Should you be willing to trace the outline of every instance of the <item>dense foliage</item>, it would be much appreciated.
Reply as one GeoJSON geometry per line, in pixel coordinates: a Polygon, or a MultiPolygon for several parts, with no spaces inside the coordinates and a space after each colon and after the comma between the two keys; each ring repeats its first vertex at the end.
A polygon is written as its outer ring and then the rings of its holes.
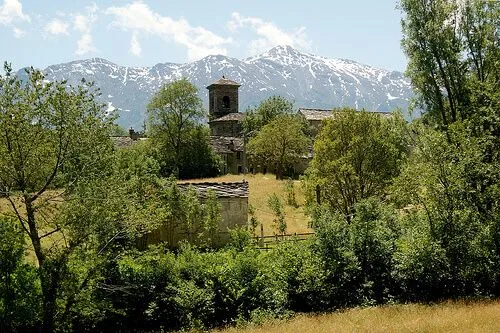
{"type": "Polygon", "coordinates": [[[280,96],[272,96],[261,102],[257,107],[251,107],[246,110],[243,122],[244,131],[246,136],[251,137],[255,135],[266,125],[273,121],[276,117],[286,115],[291,115],[294,109],[293,102],[290,101],[280,96]]]}
{"type": "Polygon", "coordinates": [[[308,190],[308,198],[311,207],[314,199],[321,202],[334,211],[342,212],[346,215],[354,213],[354,205],[361,200],[374,196],[382,198],[388,194],[387,187],[405,162],[408,151],[408,136],[405,130],[405,123],[401,116],[396,113],[389,117],[376,113],[363,111],[359,112],[347,108],[336,111],[335,118],[324,121],[322,128],[314,143],[314,156],[305,178],[305,185],[308,190]],[[318,195],[313,195],[313,191],[319,191],[318,195]]]}
{"type": "MultiPolygon", "coordinates": [[[[232,240],[224,249],[214,250],[214,228],[220,221],[219,206],[213,195],[202,202],[192,190],[180,192],[174,181],[159,178],[160,171],[179,174],[185,166],[180,147],[188,147],[201,109],[190,84],[182,80],[158,93],[151,104],[153,130],[177,123],[177,138],[162,147],[172,149],[160,162],[151,156],[164,135],[126,150],[114,151],[109,138],[113,124],[93,98],[96,92],[91,86],[67,87],[64,82],[47,83],[38,71],[29,70],[26,83],[13,76],[8,65],[0,79],[0,188],[12,212],[0,215],[0,331],[163,331],[231,325],[250,321],[258,323],[271,317],[285,317],[294,312],[316,312],[360,305],[415,301],[436,301],[448,297],[500,297],[500,139],[498,37],[499,4],[486,1],[402,0],[404,48],[410,59],[408,73],[419,94],[424,116],[409,125],[395,118],[386,119],[362,112],[347,111],[325,124],[315,146],[315,155],[309,175],[305,181],[310,215],[316,234],[306,241],[281,241],[268,251],[257,250],[246,230],[232,230],[232,240]],[[174,251],[164,245],[138,246],[139,242],[156,229],[180,224],[187,229],[187,242],[174,251]]],[[[286,232],[281,198],[275,197],[269,201],[275,215],[278,232],[286,232]]],[[[290,115],[279,115],[260,127],[259,134],[287,123],[290,115]]],[[[193,169],[203,164],[196,160],[193,169]]]]}
{"type": "Polygon", "coordinates": [[[109,134],[113,120],[105,117],[104,107],[95,102],[95,96],[98,92],[92,86],[84,83],[77,87],[67,86],[65,82],[46,82],[41,72],[28,68],[25,82],[14,75],[10,67],[5,63],[5,74],[0,77],[0,159],[0,186],[13,212],[10,217],[14,218],[29,240],[37,265],[36,270],[41,293],[41,304],[33,305],[42,310],[34,322],[45,331],[53,331],[57,320],[65,319],[67,313],[63,307],[71,307],[74,298],[69,291],[79,283],[68,263],[70,258],[88,239],[88,233],[75,234],[69,242],[64,238],[80,226],[67,219],[58,219],[57,199],[73,197],[80,187],[107,176],[112,146],[109,134]],[[52,239],[57,234],[60,238],[50,247],[45,245],[46,239],[52,239]],[[48,192],[59,187],[65,190],[48,192]]]}
{"type": "Polygon", "coordinates": [[[152,141],[153,151],[161,167],[161,173],[165,176],[173,175],[181,179],[207,177],[219,175],[220,169],[220,160],[210,146],[209,131],[201,122],[205,117],[205,112],[195,86],[185,79],[180,79],[164,86],[154,95],[148,106],[148,134],[152,141]]]}
{"type": "Polygon", "coordinates": [[[301,120],[295,116],[291,115],[280,115],[266,125],[261,128],[253,138],[251,138],[247,146],[248,159],[250,164],[260,166],[269,170],[274,170],[277,179],[282,179],[286,171],[302,161],[308,150],[309,140],[303,130],[303,124],[301,120]]]}

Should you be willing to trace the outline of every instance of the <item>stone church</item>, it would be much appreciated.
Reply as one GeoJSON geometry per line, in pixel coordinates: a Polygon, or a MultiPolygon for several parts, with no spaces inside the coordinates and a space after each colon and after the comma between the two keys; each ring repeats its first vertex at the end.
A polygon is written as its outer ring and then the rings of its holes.
{"type": "Polygon", "coordinates": [[[242,123],[244,117],[243,113],[239,112],[238,97],[238,91],[240,84],[223,77],[208,86],[209,96],[209,125],[211,133],[211,145],[216,153],[223,159],[226,165],[226,169],[221,171],[225,173],[237,174],[246,172],[247,165],[242,123]]]}

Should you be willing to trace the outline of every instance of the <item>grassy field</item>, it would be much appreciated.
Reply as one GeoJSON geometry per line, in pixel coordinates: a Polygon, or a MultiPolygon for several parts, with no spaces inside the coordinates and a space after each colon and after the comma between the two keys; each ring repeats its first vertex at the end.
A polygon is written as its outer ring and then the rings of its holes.
{"type": "MultiPolygon", "coordinates": [[[[39,223],[44,223],[51,220],[57,209],[57,206],[62,202],[62,198],[59,196],[61,191],[52,190],[48,190],[39,198],[37,204],[44,207],[40,210],[37,215],[39,223]]],[[[64,240],[59,232],[56,232],[42,239],[42,245],[47,246],[59,246],[64,240]]],[[[15,212],[11,204],[7,198],[0,198],[0,214],[16,218],[15,212]]],[[[24,217],[26,216],[25,206],[24,205],[21,198],[17,197],[18,198],[12,198],[18,212],[24,217]]],[[[36,263],[36,259],[35,254],[30,242],[26,242],[26,255],[28,260],[33,263],[36,263]]],[[[47,226],[47,228],[41,230],[46,232],[54,230],[54,226],[47,226]]]]}
{"type": "MultiPolygon", "coordinates": [[[[225,182],[240,181],[244,179],[248,181],[249,185],[249,202],[255,209],[256,218],[264,225],[264,235],[273,235],[275,231],[273,224],[273,220],[274,216],[267,203],[269,197],[274,193],[283,199],[284,205],[286,196],[285,191],[285,181],[276,180],[274,175],[270,174],[262,175],[264,174],[228,175],[215,178],[189,180],[189,182],[225,182]]],[[[287,226],[287,233],[304,233],[313,231],[308,226],[308,219],[304,213],[304,198],[299,181],[294,181],[294,185],[297,201],[300,207],[296,208],[285,205],[285,210],[287,226]]],[[[260,225],[257,231],[260,235],[260,225]]]]}
{"type": "Polygon", "coordinates": [[[317,315],[299,315],[288,321],[279,321],[258,327],[238,329],[234,328],[212,332],[229,333],[287,333],[298,332],[302,333],[331,332],[500,332],[500,300],[485,302],[448,302],[436,305],[424,305],[416,304],[358,308],[336,313],[317,315]]]}
{"type": "MultiPolygon", "coordinates": [[[[264,235],[273,235],[275,231],[273,224],[273,220],[274,216],[267,203],[269,196],[275,193],[284,200],[286,196],[284,187],[286,182],[276,180],[274,175],[270,174],[263,175],[259,174],[254,175],[248,174],[246,175],[227,175],[215,178],[211,178],[191,180],[188,182],[223,182],[240,181],[244,179],[249,182],[249,202],[255,209],[256,218],[264,225],[264,235]]],[[[313,231],[308,226],[308,220],[304,213],[304,200],[299,181],[294,181],[294,186],[299,207],[297,208],[285,205],[285,210],[287,226],[287,233],[304,233],[313,231]]],[[[0,198],[0,213],[13,213],[12,207],[6,198],[0,198]]],[[[45,196],[54,196],[53,191],[48,191],[45,196]]],[[[19,200],[18,207],[23,212],[22,206],[19,200]]],[[[256,233],[260,234],[260,225],[256,233]]]]}

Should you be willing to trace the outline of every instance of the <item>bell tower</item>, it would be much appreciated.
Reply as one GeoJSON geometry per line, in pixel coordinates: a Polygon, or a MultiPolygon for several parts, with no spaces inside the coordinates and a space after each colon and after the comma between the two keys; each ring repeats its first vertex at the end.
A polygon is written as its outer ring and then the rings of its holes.
{"type": "Polygon", "coordinates": [[[237,82],[227,79],[223,76],[222,78],[214,82],[207,87],[209,94],[209,116],[211,120],[213,120],[222,117],[231,113],[238,113],[238,88],[241,86],[237,82]]]}

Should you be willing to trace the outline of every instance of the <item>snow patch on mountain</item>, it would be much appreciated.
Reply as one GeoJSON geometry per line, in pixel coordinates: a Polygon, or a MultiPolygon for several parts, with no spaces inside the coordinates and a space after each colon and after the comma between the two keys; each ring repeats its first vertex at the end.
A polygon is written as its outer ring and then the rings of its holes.
{"type": "Polygon", "coordinates": [[[206,86],[223,76],[241,83],[239,99],[240,112],[256,105],[269,96],[278,95],[292,99],[297,107],[328,108],[347,106],[375,111],[391,111],[396,108],[407,109],[409,100],[413,95],[409,80],[399,72],[384,70],[345,59],[331,59],[312,54],[300,52],[289,46],[277,46],[262,54],[242,60],[220,55],[211,55],[197,61],[183,64],[167,63],[160,63],[150,67],[130,67],[120,66],[104,59],[96,58],[49,66],[44,70],[47,80],[56,80],[67,79],[69,84],[78,85],[83,78],[89,82],[94,82],[101,90],[102,102],[107,104],[106,111],[119,113],[118,123],[127,128],[131,126],[140,127],[143,123],[146,106],[155,92],[162,86],[177,79],[185,77],[199,89],[199,95],[206,104],[208,100],[206,86]]]}

